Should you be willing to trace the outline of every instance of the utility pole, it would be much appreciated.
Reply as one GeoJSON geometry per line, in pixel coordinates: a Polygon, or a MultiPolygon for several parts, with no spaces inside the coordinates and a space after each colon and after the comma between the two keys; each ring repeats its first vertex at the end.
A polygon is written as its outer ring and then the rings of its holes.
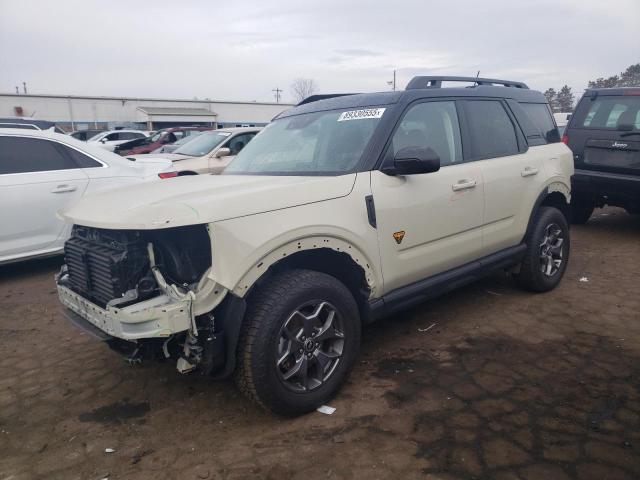
{"type": "Polygon", "coordinates": [[[15,86],[16,92],[16,94],[19,94],[19,87],[17,86],[15,86]]]}
{"type": "Polygon", "coordinates": [[[392,86],[392,90],[395,91],[396,91],[396,71],[394,68],[393,73],[393,80],[391,81],[387,81],[387,85],[392,86]]]}
{"type": "Polygon", "coordinates": [[[23,84],[23,88],[25,96],[27,93],[27,89],[26,82],[22,82],[23,84]]]}
{"type": "Polygon", "coordinates": [[[277,87],[274,89],[272,89],[272,92],[274,92],[275,98],[277,103],[279,103],[280,102],[281,94],[284,91],[277,87]]]}

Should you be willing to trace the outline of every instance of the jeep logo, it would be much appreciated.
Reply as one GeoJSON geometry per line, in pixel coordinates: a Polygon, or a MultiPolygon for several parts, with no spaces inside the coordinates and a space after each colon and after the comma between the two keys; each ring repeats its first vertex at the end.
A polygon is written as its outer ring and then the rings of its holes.
{"type": "Polygon", "coordinates": [[[616,141],[612,145],[613,148],[622,148],[620,149],[627,148],[628,146],[628,144],[624,143],[620,143],[616,141]]]}

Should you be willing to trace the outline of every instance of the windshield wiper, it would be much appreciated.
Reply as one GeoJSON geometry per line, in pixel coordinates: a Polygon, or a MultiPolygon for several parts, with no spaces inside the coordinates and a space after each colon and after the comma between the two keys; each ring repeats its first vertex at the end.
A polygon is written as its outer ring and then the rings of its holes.
{"type": "Polygon", "coordinates": [[[623,133],[619,136],[621,137],[625,137],[633,135],[640,135],[640,131],[636,132],[629,132],[623,133]]]}

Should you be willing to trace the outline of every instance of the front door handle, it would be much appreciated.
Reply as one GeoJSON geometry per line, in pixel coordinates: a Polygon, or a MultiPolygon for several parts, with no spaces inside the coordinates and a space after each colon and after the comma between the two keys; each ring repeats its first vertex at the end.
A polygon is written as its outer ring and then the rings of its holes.
{"type": "Polygon", "coordinates": [[[470,179],[463,179],[458,181],[454,184],[452,186],[453,191],[458,191],[475,188],[476,184],[477,184],[476,180],[470,179]]]}
{"type": "Polygon", "coordinates": [[[521,172],[521,176],[524,177],[532,176],[537,174],[539,170],[538,169],[538,168],[526,166],[521,172]]]}
{"type": "Polygon", "coordinates": [[[78,189],[75,185],[62,184],[55,187],[55,188],[51,190],[51,193],[61,193],[72,192],[78,189]]]}

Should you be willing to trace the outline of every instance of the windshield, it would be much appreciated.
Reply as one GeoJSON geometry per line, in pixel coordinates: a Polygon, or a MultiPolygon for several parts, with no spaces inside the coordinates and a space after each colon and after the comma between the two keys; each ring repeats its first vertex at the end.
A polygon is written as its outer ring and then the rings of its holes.
{"type": "Polygon", "coordinates": [[[373,132],[386,108],[370,108],[346,111],[333,111],[317,112],[282,118],[271,123],[250,142],[244,148],[225,170],[225,174],[264,174],[295,175],[314,174],[335,175],[350,172],[356,168],[373,132]]]}
{"type": "Polygon", "coordinates": [[[195,138],[174,151],[174,153],[189,156],[199,157],[207,154],[210,152],[232,134],[229,132],[224,132],[216,131],[214,132],[207,132],[199,135],[195,138]]]}

